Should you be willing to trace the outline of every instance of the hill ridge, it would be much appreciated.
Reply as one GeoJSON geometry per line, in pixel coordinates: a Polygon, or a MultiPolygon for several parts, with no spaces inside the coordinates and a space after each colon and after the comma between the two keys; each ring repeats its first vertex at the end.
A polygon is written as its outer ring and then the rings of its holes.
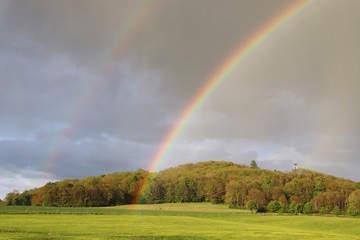
{"type": "Polygon", "coordinates": [[[81,179],[66,179],[56,182],[50,182],[41,187],[25,191],[21,193],[9,193],[5,199],[7,205],[61,206],[76,207],[108,206],[134,203],[134,199],[139,200],[139,203],[196,202],[226,203],[231,207],[237,208],[264,209],[273,203],[277,206],[271,211],[306,211],[305,206],[313,211],[333,212],[335,208],[345,212],[350,205],[355,205],[360,199],[360,183],[307,169],[285,172],[258,168],[257,164],[249,166],[232,162],[211,160],[202,162],[183,164],[154,173],[141,169],[125,172],[116,172],[95,176],[91,176],[81,179]]]}

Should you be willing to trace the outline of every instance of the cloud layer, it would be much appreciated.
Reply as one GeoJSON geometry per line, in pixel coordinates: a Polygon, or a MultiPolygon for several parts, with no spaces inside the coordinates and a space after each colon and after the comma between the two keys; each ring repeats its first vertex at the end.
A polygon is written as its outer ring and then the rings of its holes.
{"type": "MultiPolygon", "coordinates": [[[[12,1],[0,0],[0,100],[0,199],[14,189],[24,190],[63,178],[76,178],[113,172],[147,168],[166,134],[197,91],[233,51],[254,32],[288,5],[288,1],[186,1],[67,1],[49,2],[44,0],[12,1]]],[[[248,164],[254,158],[260,167],[289,171],[293,162],[298,162],[300,166],[358,181],[360,133],[360,107],[358,93],[360,89],[360,50],[357,46],[360,41],[360,11],[359,0],[314,2],[272,34],[243,61],[234,71],[207,99],[204,104],[193,116],[159,167],[161,169],[183,163],[216,159],[248,164]]]]}

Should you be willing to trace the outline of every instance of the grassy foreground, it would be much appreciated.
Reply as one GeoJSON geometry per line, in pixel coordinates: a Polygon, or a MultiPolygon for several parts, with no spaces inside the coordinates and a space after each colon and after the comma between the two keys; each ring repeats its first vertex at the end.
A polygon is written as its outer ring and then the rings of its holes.
{"type": "Polygon", "coordinates": [[[0,207],[0,239],[360,239],[360,219],[352,218],[309,216],[285,216],[265,214],[266,215],[252,214],[245,211],[230,209],[223,205],[199,204],[164,204],[160,205],[132,205],[116,207],[98,208],[48,208],[16,207],[0,207]]]}

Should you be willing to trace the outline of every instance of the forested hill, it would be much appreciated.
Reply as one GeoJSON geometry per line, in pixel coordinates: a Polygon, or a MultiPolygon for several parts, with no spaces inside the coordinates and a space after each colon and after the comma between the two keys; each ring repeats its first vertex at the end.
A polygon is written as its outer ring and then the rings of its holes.
{"type": "Polygon", "coordinates": [[[4,201],[8,205],[61,206],[104,206],[134,203],[134,199],[143,203],[192,202],[226,203],[231,207],[268,210],[269,211],[282,211],[297,212],[316,211],[321,212],[346,211],[350,206],[360,211],[360,183],[335,177],[304,169],[288,172],[284,172],[259,169],[253,160],[251,167],[223,161],[209,161],[182,165],[155,173],[139,170],[132,172],[119,172],[98,176],[94,176],[81,179],[68,179],[57,182],[48,183],[42,187],[26,191],[22,193],[14,192],[8,194],[4,201]],[[141,194],[140,192],[144,184],[148,187],[141,194]]]}

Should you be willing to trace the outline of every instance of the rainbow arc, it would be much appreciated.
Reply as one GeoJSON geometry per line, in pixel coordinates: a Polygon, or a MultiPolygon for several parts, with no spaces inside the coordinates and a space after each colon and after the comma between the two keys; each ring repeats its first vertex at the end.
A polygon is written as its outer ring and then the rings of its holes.
{"type": "MultiPolygon", "coordinates": [[[[313,1],[309,0],[298,0],[289,5],[274,17],[267,22],[245,41],[240,43],[235,49],[210,76],[205,82],[179,116],[177,121],[172,128],[168,131],[158,149],[158,150],[151,160],[147,170],[151,172],[157,171],[162,162],[166,159],[172,145],[177,139],[193,115],[211,95],[222,82],[226,80],[246,57],[250,54],[260,45],[273,33],[279,28],[302,11],[307,6],[313,1]]],[[[148,187],[149,187],[145,180],[145,184],[141,187],[139,196],[141,197],[148,187]]]]}

